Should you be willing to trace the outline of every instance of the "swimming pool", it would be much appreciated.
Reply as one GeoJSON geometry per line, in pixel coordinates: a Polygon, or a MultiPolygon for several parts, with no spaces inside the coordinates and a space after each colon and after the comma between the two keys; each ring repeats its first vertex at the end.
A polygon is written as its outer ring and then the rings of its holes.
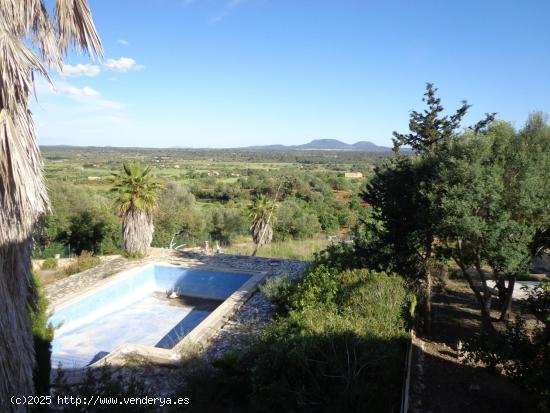
{"type": "Polygon", "coordinates": [[[170,349],[205,319],[226,299],[250,279],[251,274],[198,270],[155,264],[114,277],[113,281],[57,307],[50,320],[54,326],[60,326],[56,329],[52,347],[52,366],[56,367],[60,363],[66,368],[83,367],[100,359],[120,345],[127,343],[170,349]]]}

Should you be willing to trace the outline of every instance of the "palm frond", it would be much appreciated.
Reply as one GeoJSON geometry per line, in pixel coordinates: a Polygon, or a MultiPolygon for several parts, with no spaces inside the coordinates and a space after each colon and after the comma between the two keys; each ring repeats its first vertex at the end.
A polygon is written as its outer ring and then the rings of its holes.
{"type": "Polygon", "coordinates": [[[75,47],[79,50],[85,50],[92,58],[94,55],[102,58],[103,54],[101,41],[95,27],[88,4],[86,0],[56,0],[56,19],[58,27],[59,43],[61,51],[64,55],[71,46],[75,47]]]}

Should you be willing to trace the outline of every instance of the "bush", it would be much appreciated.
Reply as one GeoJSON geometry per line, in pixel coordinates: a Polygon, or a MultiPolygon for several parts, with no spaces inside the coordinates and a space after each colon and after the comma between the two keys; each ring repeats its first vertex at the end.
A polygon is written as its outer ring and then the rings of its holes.
{"type": "Polygon", "coordinates": [[[320,265],[310,270],[300,282],[291,298],[291,306],[296,309],[302,309],[311,306],[329,306],[335,304],[334,301],[340,285],[338,278],[339,274],[334,270],[330,269],[324,265],[320,265]]]}
{"type": "Polygon", "coordinates": [[[406,323],[403,316],[410,302],[411,298],[402,279],[395,276],[363,270],[340,272],[321,265],[308,272],[297,287],[291,300],[292,309],[286,317],[280,318],[268,328],[261,340],[249,355],[253,361],[252,383],[254,392],[251,402],[252,411],[302,411],[306,412],[363,411],[367,405],[371,411],[391,411],[398,408],[401,384],[402,366],[406,344],[406,323]]]}
{"type": "Polygon", "coordinates": [[[288,313],[277,318],[264,332],[258,341],[246,352],[234,354],[197,371],[187,377],[188,389],[192,400],[202,400],[195,408],[202,412],[229,411],[252,412],[352,412],[375,411],[398,411],[402,379],[402,370],[408,336],[404,312],[409,308],[411,297],[402,278],[364,270],[339,272],[321,265],[312,269],[302,278],[294,290],[286,281],[273,281],[263,287],[267,295],[288,305],[288,313]]]}
{"type": "Polygon", "coordinates": [[[52,257],[48,258],[46,258],[42,264],[41,267],[42,270],[47,270],[54,269],[58,267],[58,260],[52,257]]]}
{"type": "Polygon", "coordinates": [[[70,221],[69,231],[64,235],[64,239],[71,245],[73,251],[78,254],[84,251],[91,251],[95,253],[99,253],[100,245],[107,236],[109,226],[105,219],[95,211],[85,210],[72,217],[70,221]]]}
{"type": "Polygon", "coordinates": [[[342,243],[330,244],[323,250],[315,254],[315,261],[320,264],[339,270],[346,270],[361,267],[361,261],[353,245],[342,243]]]}
{"type": "Polygon", "coordinates": [[[293,283],[287,273],[282,275],[269,277],[259,288],[269,301],[275,305],[278,313],[285,313],[290,309],[289,305],[291,297],[294,291],[293,283]]]}
{"type": "Polygon", "coordinates": [[[123,256],[127,258],[127,259],[131,261],[136,260],[140,260],[144,258],[145,258],[146,254],[139,252],[129,253],[126,251],[124,251],[123,256]]]}
{"type": "Polygon", "coordinates": [[[37,295],[37,300],[34,306],[30,311],[30,316],[33,334],[36,362],[35,368],[33,374],[34,383],[37,395],[49,395],[50,383],[51,359],[51,342],[54,336],[54,328],[48,321],[49,316],[48,311],[48,303],[46,298],[42,291],[42,287],[38,278],[33,273],[33,281],[37,295]]]}
{"type": "Polygon", "coordinates": [[[290,238],[297,239],[303,239],[310,238],[321,232],[321,226],[315,214],[304,210],[304,204],[292,200],[288,200],[281,203],[277,213],[277,218],[274,225],[274,241],[286,240],[290,238]]]}
{"type": "MultiPolygon", "coordinates": [[[[362,336],[352,331],[330,331],[339,328],[337,323],[331,330],[318,332],[304,331],[298,334],[282,322],[275,327],[266,337],[248,356],[255,359],[252,380],[253,391],[250,411],[259,412],[281,412],[285,411],[306,412],[353,412],[376,411],[383,412],[398,411],[405,343],[404,338],[383,338],[372,335],[362,336]]],[[[349,320],[340,319],[342,327],[347,326],[349,320]]]]}
{"type": "Polygon", "coordinates": [[[89,251],[82,251],[82,253],[77,257],[75,262],[65,268],[64,271],[65,275],[70,275],[84,271],[97,266],[101,262],[99,257],[95,256],[89,251]]]}

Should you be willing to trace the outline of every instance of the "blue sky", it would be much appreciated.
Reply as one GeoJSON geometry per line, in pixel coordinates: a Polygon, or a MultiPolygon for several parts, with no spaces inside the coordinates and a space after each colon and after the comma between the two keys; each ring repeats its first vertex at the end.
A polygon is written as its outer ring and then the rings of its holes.
{"type": "Polygon", "coordinates": [[[529,112],[536,110],[550,112],[550,3],[546,1],[470,1],[266,0],[89,0],[105,51],[105,60],[97,62],[75,53],[67,57],[65,74],[51,73],[57,89],[53,91],[43,82],[38,82],[38,100],[32,104],[41,144],[162,147],[230,147],[277,143],[296,144],[319,138],[336,138],[349,143],[364,139],[390,147],[392,130],[407,131],[409,110],[422,108],[421,98],[426,82],[435,82],[447,110],[454,110],[463,99],[474,105],[465,123],[474,123],[486,112],[498,112],[498,116],[521,128],[529,112]]]}

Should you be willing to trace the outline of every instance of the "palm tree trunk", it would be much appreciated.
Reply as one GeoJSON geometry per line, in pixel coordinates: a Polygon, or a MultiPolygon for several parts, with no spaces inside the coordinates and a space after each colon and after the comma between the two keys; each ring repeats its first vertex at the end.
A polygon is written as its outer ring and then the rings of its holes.
{"type": "Polygon", "coordinates": [[[147,254],[152,241],[154,228],[151,214],[141,210],[129,210],[123,218],[123,228],[125,249],[129,255],[140,254],[147,254]]]}
{"type": "Polygon", "coordinates": [[[44,183],[40,156],[33,130],[28,126],[33,124],[29,111],[15,114],[3,108],[0,112],[0,412],[27,411],[26,407],[13,406],[9,399],[13,395],[34,395],[32,378],[35,361],[33,339],[28,307],[33,307],[35,303],[35,293],[31,275],[32,233],[33,229],[41,216],[45,213],[48,201],[44,183]]]}
{"type": "Polygon", "coordinates": [[[26,411],[25,406],[15,406],[10,403],[10,397],[14,395],[34,395],[32,376],[35,362],[33,338],[28,308],[34,301],[34,289],[31,276],[31,266],[30,259],[32,248],[32,240],[30,237],[23,242],[0,246],[0,405],[0,412],[13,412],[26,411]]]}

